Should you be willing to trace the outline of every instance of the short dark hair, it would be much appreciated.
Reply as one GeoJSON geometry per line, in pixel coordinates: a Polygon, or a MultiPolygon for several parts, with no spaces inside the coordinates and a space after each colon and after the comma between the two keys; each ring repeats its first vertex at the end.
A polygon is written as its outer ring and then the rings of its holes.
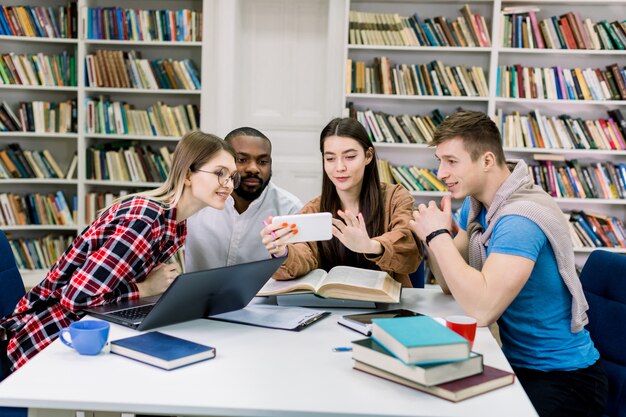
{"type": "Polygon", "coordinates": [[[465,148],[469,153],[472,160],[475,161],[486,152],[492,152],[495,156],[497,165],[504,165],[506,161],[502,145],[502,140],[500,132],[493,120],[483,112],[473,111],[459,111],[447,117],[436,129],[433,140],[430,145],[437,146],[448,140],[456,138],[461,138],[465,148]]]}
{"type": "Polygon", "coordinates": [[[224,140],[230,143],[233,138],[239,136],[245,136],[258,137],[266,140],[271,143],[268,137],[258,130],[254,128],[250,127],[241,127],[235,129],[230,132],[225,136],[224,140]]]}

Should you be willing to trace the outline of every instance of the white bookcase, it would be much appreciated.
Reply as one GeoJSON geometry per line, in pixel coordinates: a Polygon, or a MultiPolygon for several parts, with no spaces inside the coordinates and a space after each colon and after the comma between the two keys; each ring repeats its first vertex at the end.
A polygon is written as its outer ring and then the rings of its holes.
{"type": "MultiPolygon", "coordinates": [[[[445,65],[456,65],[481,66],[488,80],[489,97],[409,96],[358,94],[348,94],[343,89],[340,98],[343,107],[350,101],[358,111],[368,109],[393,114],[426,115],[437,107],[445,116],[459,107],[466,109],[484,111],[493,117],[500,108],[505,114],[514,111],[526,113],[539,108],[542,115],[555,116],[566,114],[585,119],[607,117],[607,110],[618,108],[626,115],[626,101],[589,101],[518,99],[500,98],[496,96],[497,68],[501,65],[522,64],[526,66],[550,67],[558,64],[565,68],[585,67],[602,68],[614,62],[623,67],[626,62],[626,51],[604,50],[570,50],[501,48],[500,11],[507,6],[533,5],[540,8],[537,17],[560,15],[573,10],[595,22],[604,19],[609,21],[626,19],[626,1],[537,0],[533,1],[504,0],[486,1],[448,0],[434,1],[394,1],[346,0],[346,19],[344,35],[345,59],[370,62],[376,57],[387,56],[393,63],[404,64],[427,63],[438,58],[445,65]],[[489,28],[492,46],[487,48],[441,47],[402,47],[350,45],[348,39],[348,10],[385,13],[397,13],[402,16],[410,16],[417,12],[422,19],[441,15],[451,19],[461,15],[460,10],[464,4],[469,4],[472,11],[485,17],[489,28]]],[[[426,145],[386,143],[375,143],[379,158],[387,159],[393,164],[414,165],[433,169],[438,167],[433,150],[426,145]]],[[[531,160],[534,153],[551,153],[563,155],[568,159],[578,159],[581,163],[606,161],[617,162],[626,162],[626,151],[539,149],[521,148],[504,148],[508,158],[531,160]]],[[[582,199],[563,199],[558,199],[559,206],[565,211],[587,209],[613,216],[626,220],[626,200],[582,199]]],[[[416,200],[421,202],[439,198],[443,193],[433,192],[413,192],[416,200]]],[[[577,263],[582,263],[592,249],[576,249],[577,263]]],[[[624,249],[606,249],[626,254],[624,249]]]]}
{"type": "MultiPolygon", "coordinates": [[[[78,106],[78,132],[69,134],[18,132],[0,132],[0,147],[17,141],[23,149],[49,149],[65,172],[75,152],[78,156],[77,180],[0,179],[0,192],[11,192],[21,194],[34,192],[49,193],[62,190],[71,205],[72,196],[77,195],[77,223],[71,226],[44,226],[38,225],[3,227],[3,231],[11,238],[29,238],[52,234],[75,235],[84,229],[87,224],[85,217],[85,198],[88,192],[102,191],[117,193],[121,190],[136,191],[156,187],[161,183],[116,182],[88,180],[86,166],[86,150],[95,144],[122,141],[133,141],[155,147],[166,146],[173,149],[180,137],[90,134],[86,133],[85,125],[86,115],[84,103],[87,97],[107,96],[111,101],[125,101],[142,110],[160,100],[169,105],[192,104],[201,107],[203,96],[210,93],[206,90],[157,90],[86,87],[85,56],[99,49],[128,51],[133,50],[141,52],[142,58],[153,59],[162,58],[191,59],[204,79],[203,42],[127,41],[86,39],[85,33],[86,9],[90,7],[121,7],[139,9],[159,9],[204,11],[210,0],[128,0],[122,4],[114,0],[77,0],[79,32],[78,39],[59,39],[0,36],[0,53],[56,53],[64,50],[76,56],[77,87],[39,87],[7,85],[0,85],[0,97],[14,108],[16,104],[22,101],[44,100],[57,102],[68,99],[76,99],[78,106]]],[[[19,0],[1,1],[2,5],[26,5],[55,7],[68,4],[65,0],[49,0],[26,2],[19,0]]],[[[47,271],[43,270],[21,270],[27,288],[41,281],[47,271]]],[[[208,24],[203,24],[203,40],[210,44],[211,31],[208,24]]],[[[209,130],[200,117],[198,121],[202,130],[209,130]]],[[[203,17],[206,22],[209,17],[203,11],[203,17]]]]}
{"type": "MultiPolygon", "coordinates": [[[[563,67],[582,66],[600,67],[616,62],[623,66],[626,60],[626,53],[619,51],[522,50],[500,48],[499,36],[493,28],[499,28],[500,9],[507,6],[534,4],[541,8],[540,15],[553,15],[575,10],[591,20],[625,18],[626,0],[582,1],[418,0],[320,0],[311,5],[301,2],[280,12],[283,2],[240,0],[130,0],[122,6],[140,9],[191,9],[203,11],[203,41],[186,43],[89,40],[83,37],[83,19],[79,19],[79,39],[31,38],[0,36],[0,53],[55,53],[65,50],[76,55],[78,87],[62,87],[0,86],[0,98],[14,107],[19,101],[77,99],[79,132],[71,134],[0,132],[0,147],[17,141],[24,149],[49,149],[65,171],[75,151],[79,155],[77,177],[72,180],[0,180],[0,192],[26,193],[63,191],[67,197],[78,196],[77,224],[73,226],[23,226],[2,228],[12,237],[38,237],[44,235],[75,235],[85,228],[85,196],[92,191],[140,190],[158,185],[88,180],[86,174],[86,149],[96,144],[130,140],[155,146],[174,146],[178,138],[145,136],[120,136],[85,133],[85,97],[105,95],[112,100],[123,100],[143,109],[159,100],[169,104],[197,104],[201,108],[200,128],[223,135],[235,125],[244,123],[259,127],[277,138],[276,154],[282,153],[284,164],[310,156],[306,149],[316,152],[317,131],[329,114],[337,115],[349,100],[358,108],[369,108],[395,114],[428,114],[435,108],[448,115],[459,107],[487,112],[491,116],[498,110],[527,112],[538,107],[546,115],[569,114],[586,118],[606,116],[606,110],[618,107],[626,114],[626,102],[591,102],[503,99],[494,96],[497,66],[509,63],[550,66],[557,60],[563,67]],[[481,66],[488,80],[490,95],[486,97],[428,97],[345,94],[342,83],[333,80],[344,76],[345,59],[367,60],[383,55],[398,63],[421,63],[439,59],[445,64],[460,64],[481,66]],[[488,48],[460,48],[352,46],[348,44],[348,10],[392,12],[407,16],[417,12],[424,17],[456,17],[465,3],[486,18],[493,46],[488,48]],[[201,73],[202,91],[186,91],[89,88],[85,86],[84,56],[98,49],[137,50],[146,58],[192,59],[201,73]],[[280,106],[280,97],[298,96],[296,76],[282,81],[282,91],[276,77],[268,84],[257,78],[271,71],[262,65],[264,57],[250,45],[256,45],[250,37],[251,25],[264,42],[291,45],[298,53],[298,62],[309,56],[317,57],[315,64],[301,64],[308,69],[303,74],[315,80],[315,89],[330,92],[328,101],[322,93],[315,96],[317,101],[301,100],[300,107],[306,110],[292,115],[280,106]],[[307,12],[316,16],[326,14],[328,28],[315,31],[316,54],[298,50],[303,44],[290,39],[282,43],[273,37],[272,27],[295,22],[302,26],[318,20],[301,18],[307,12]],[[302,126],[311,113],[318,115],[307,126],[314,134],[315,145],[311,146],[302,126]],[[267,111],[268,104],[273,107],[281,111],[267,111]],[[302,104],[315,103],[311,109],[302,104]],[[318,7],[312,13],[307,7],[318,7]],[[273,99],[269,104],[263,97],[273,99]]],[[[393,163],[436,168],[432,149],[422,145],[376,144],[379,155],[393,163]]],[[[598,160],[625,161],[626,152],[507,149],[508,157],[529,158],[533,153],[554,152],[585,162],[598,160]]],[[[564,200],[559,203],[565,210],[587,208],[626,219],[626,204],[621,200],[564,200]]],[[[0,0],[3,5],[29,5],[58,6],[67,4],[67,0],[0,0]]],[[[77,0],[79,17],[86,7],[121,6],[113,0],[77,0]]],[[[46,271],[21,271],[28,286],[42,279],[46,271]]],[[[442,193],[416,193],[416,200],[438,199],[442,193]]],[[[310,171],[305,172],[310,176],[318,175],[317,158],[310,171]]],[[[585,258],[587,250],[579,250],[578,255],[585,258]]],[[[279,53],[275,59],[285,59],[279,53]]]]}

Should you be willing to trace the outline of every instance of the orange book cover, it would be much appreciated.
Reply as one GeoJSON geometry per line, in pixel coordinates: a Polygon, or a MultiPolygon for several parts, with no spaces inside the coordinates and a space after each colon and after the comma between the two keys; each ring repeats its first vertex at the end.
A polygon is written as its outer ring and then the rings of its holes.
{"type": "Polygon", "coordinates": [[[583,212],[583,214],[592,227],[592,229],[596,234],[602,242],[605,247],[615,247],[611,241],[606,234],[603,228],[598,219],[591,215],[587,214],[583,212]]]}
{"type": "Polygon", "coordinates": [[[578,24],[577,24],[575,15],[571,11],[560,17],[563,18],[564,16],[567,20],[575,42],[577,49],[586,49],[578,24]]]}
{"type": "Polygon", "coordinates": [[[535,139],[535,143],[536,147],[543,148],[545,148],[545,142],[538,125],[536,119],[533,117],[529,117],[532,133],[535,139]]]}
{"type": "Polygon", "coordinates": [[[14,18],[13,13],[13,9],[9,7],[5,6],[0,6],[4,9],[4,13],[7,18],[7,22],[11,31],[12,34],[16,36],[20,36],[20,31],[15,27],[13,19],[14,18]]]}
{"type": "Polygon", "coordinates": [[[576,41],[575,40],[568,21],[566,17],[564,16],[559,19],[561,31],[567,47],[569,49],[577,49],[576,41]]]}

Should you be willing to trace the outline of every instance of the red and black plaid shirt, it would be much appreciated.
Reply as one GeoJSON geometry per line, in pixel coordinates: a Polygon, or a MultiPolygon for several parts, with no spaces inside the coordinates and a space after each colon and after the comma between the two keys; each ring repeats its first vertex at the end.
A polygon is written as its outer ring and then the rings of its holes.
{"type": "Polygon", "coordinates": [[[60,330],[83,316],[82,309],[119,301],[139,298],[137,283],[143,281],[154,267],[168,260],[184,243],[187,234],[186,221],[177,224],[175,219],[176,209],[164,209],[163,204],[141,197],[135,197],[115,205],[97,219],[78,236],[47,274],[44,280],[25,295],[18,303],[13,313],[0,324],[7,332],[10,339],[6,355],[12,363],[12,370],[16,370],[55,339],[60,330]]]}

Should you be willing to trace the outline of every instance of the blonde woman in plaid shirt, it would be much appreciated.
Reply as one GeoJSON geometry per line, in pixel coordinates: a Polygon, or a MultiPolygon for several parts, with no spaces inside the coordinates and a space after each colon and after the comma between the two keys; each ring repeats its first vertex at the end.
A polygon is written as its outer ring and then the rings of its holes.
{"type": "Polygon", "coordinates": [[[179,273],[176,266],[166,263],[184,243],[187,233],[186,219],[204,207],[223,209],[227,199],[240,182],[235,163],[235,154],[231,146],[216,136],[197,131],[186,135],[179,141],[174,154],[171,170],[165,183],[156,189],[122,197],[103,210],[97,219],[78,236],[47,274],[43,281],[26,294],[18,303],[14,312],[0,320],[0,360],[6,375],[16,370],[55,339],[62,328],[82,318],[84,309],[98,305],[156,295],[165,291],[179,273]]]}

